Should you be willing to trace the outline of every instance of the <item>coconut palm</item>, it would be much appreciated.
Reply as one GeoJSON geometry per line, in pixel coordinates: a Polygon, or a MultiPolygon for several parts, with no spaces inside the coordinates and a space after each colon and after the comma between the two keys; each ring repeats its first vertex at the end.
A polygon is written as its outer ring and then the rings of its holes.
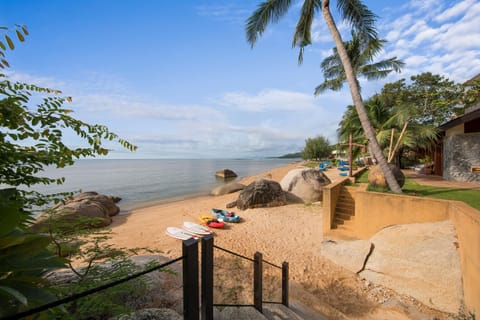
{"type": "MultiPolygon", "coordinates": [[[[332,36],[341,62],[345,71],[345,76],[350,88],[352,99],[358,113],[365,135],[369,141],[370,149],[381,168],[387,182],[391,190],[396,193],[402,193],[401,189],[386,161],[376,137],[363,102],[355,73],[342,39],[331,13],[329,0],[304,0],[293,38],[293,47],[299,47],[299,64],[303,59],[303,52],[305,47],[311,44],[311,27],[316,14],[321,12],[332,36]]],[[[293,3],[291,0],[267,0],[262,2],[248,19],[246,25],[247,40],[253,47],[266,28],[269,23],[275,23],[288,12],[293,3]]],[[[337,0],[336,4],[343,20],[349,24],[354,32],[360,35],[367,42],[378,37],[375,25],[376,16],[359,0],[337,0]]]]}
{"type": "MultiPolygon", "coordinates": [[[[376,80],[384,78],[393,71],[400,72],[405,63],[395,57],[376,62],[372,61],[381,51],[386,41],[378,39],[371,39],[365,43],[360,35],[352,32],[352,39],[344,43],[345,47],[353,68],[357,77],[363,76],[369,80],[376,80]]],[[[342,88],[346,78],[343,66],[336,48],[333,48],[333,54],[323,60],[321,67],[325,80],[324,82],[315,88],[315,95],[318,95],[328,89],[337,91],[342,88]]],[[[360,88],[357,78],[357,84],[360,88]]]]}

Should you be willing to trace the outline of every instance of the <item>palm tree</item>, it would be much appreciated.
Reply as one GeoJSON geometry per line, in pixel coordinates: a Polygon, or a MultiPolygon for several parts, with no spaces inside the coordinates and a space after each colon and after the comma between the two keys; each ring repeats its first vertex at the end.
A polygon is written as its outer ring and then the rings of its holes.
{"type": "MultiPolygon", "coordinates": [[[[358,113],[365,135],[369,142],[370,148],[380,167],[391,190],[396,193],[402,193],[401,189],[386,161],[368,117],[360,92],[356,76],[340,34],[331,13],[329,0],[304,0],[301,10],[300,17],[297,23],[293,38],[293,47],[299,47],[299,64],[303,59],[303,48],[311,44],[311,26],[317,12],[321,11],[336,46],[339,57],[345,71],[345,76],[349,85],[352,99],[358,113]]],[[[263,33],[269,23],[274,23],[287,13],[292,4],[292,0],[267,0],[259,5],[256,11],[248,18],[246,26],[247,39],[252,47],[263,33]]],[[[344,20],[351,25],[354,32],[361,35],[366,42],[378,38],[375,26],[376,16],[359,0],[337,0],[337,7],[344,20]]]]}
{"type": "MultiPolygon", "coordinates": [[[[404,66],[404,62],[400,61],[395,57],[373,63],[374,57],[380,53],[386,41],[378,39],[371,39],[366,44],[362,37],[352,31],[352,40],[348,41],[344,43],[347,53],[357,76],[363,76],[369,80],[376,80],[384,78],[393,71],[400,72],[402,67],[404,66]]],[[[325,81],[314,89],[317,96],[328,89],[337,91],[342,88],[346,78],[343,66],[336,48],[333,48],[333,54],[323,60],[321,64],[325,81]]],[[[360,89],[358,78],[356,80],[360,89]]]]}

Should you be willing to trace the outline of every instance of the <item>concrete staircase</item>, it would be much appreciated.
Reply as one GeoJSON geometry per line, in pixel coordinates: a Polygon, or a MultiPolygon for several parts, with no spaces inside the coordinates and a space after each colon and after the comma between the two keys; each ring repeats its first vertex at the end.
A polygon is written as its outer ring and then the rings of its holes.
{"type": "Polygon", "coordinates": [[[353,231],[353,227],[355,215],[355,202],[354,197],[355,191],[355,187],[342,186],[342,188],[337,201],[334,217],[333,225],[333,229],[346,232],[353,231]]]}

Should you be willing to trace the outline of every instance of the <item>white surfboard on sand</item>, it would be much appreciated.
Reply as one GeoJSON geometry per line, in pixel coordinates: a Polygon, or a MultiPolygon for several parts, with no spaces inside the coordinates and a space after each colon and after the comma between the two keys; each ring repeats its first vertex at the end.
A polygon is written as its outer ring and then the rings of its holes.
{"type": "Polygon", "coordinates": [[[182,240],[186,240],[192,238],[197,238],[198,236],[191,232],[179,228],[173,227],[167,227],[166,232],[166,234],[172,237],[182,240]]]}
{"type": "Polygon", "coordinates": [[[199,235],[206,235],[211,234],[211,231],[206,227],[193,222],[192,222],[187,221],[183,223],[183,226],[187,231],[192,232],[199,235]]]}

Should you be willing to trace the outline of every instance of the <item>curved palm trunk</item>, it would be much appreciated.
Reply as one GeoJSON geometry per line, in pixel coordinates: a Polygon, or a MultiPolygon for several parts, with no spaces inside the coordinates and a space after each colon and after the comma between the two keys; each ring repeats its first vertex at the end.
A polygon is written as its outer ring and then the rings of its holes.
{"type": "Polygon", "coordinates": [[[339,32],[334,21],[329,8],[329,0],[322,0],[322,11],[324,18],[333,38],[341,61],[345,70],[346,77],[349,85],[353,101],[366,136],[369,141],[370,148],[373,154],[381,168],[389,188],[396,193],[402,193],[402,190],[389,167],[378,142],[372,126],[368,118],[367,112],[362,100],[356,78],[346,50],[339,32]]]}

